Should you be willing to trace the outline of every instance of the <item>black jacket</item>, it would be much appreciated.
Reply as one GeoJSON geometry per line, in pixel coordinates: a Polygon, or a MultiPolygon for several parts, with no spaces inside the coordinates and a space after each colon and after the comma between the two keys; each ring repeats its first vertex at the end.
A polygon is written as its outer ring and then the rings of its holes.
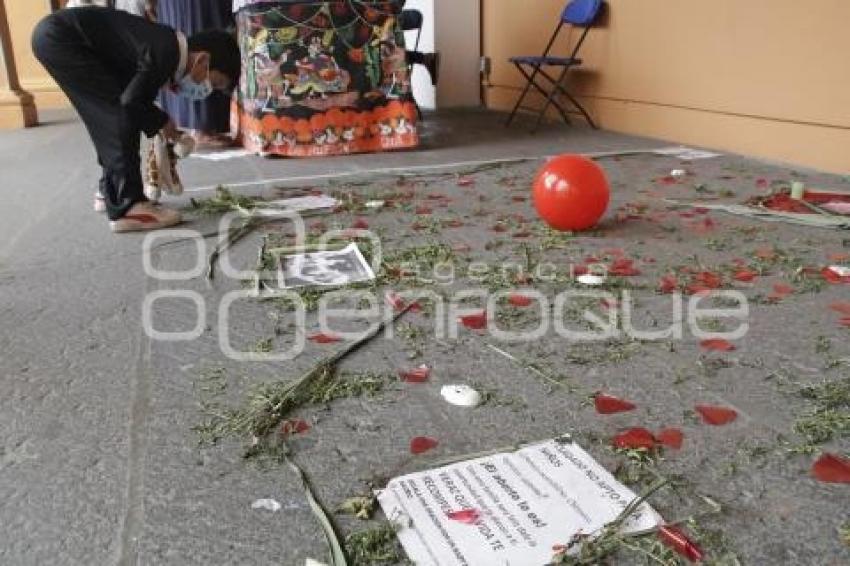
{"type": "Polygon", "coordinates": [[[176,32],[167,26],[149,22],[144,19],[121,11],[97,7],[62,9],[53,15],[76,29],[92,50],[114,76],[123,91],[119,100],[137,127],[151,138],[168,122],[168,116],[154,104],[159,90],[173,79],[179,65],[180,51],[176,32]]]}

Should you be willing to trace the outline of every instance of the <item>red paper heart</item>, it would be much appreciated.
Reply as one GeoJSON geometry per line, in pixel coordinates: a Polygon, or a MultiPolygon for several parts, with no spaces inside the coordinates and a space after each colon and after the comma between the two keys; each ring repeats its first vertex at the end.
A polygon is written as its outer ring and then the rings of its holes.
{"type": "Polygon", "coordinates": [[[662,293],[667,294],[675,292],[678,288],[679,284],[677,278],[671,275],[666,275],[661,278],[659,285],[659,291],[662,293]]]}
{"type": "Polygon", "coordinates": [[[533,299],[527,296],[520,293],[513,293],[509,295],[508,300],[509,304],[516,307],[528,307],[533,303],[533,299]]]}
{"type": "Polygon", "coordinates": [[[736,420],[738,415],[734,409],[716,406],[702,405],[698,405],[694,408],[701,416],[704,422],[707,424],[715,426],[720,426],[728,424],[736,420]]]}
{"type": "Polygon", "coordinates": [[[626,277],[637,276],[641,274],[640,270],[634,267],[634,260],[627,258],[619,258],[612,263],[608,271],[609,275],[613,276],[626,277]]]}
{"type": "Polygon", "coordinates": [[[299,419],[292,419],[282,422],[279,431],[281,435],[288,436],[297,434],[301,434],[310,430],[311,426],[306,421],[299,419]]]}
{"type": "Polygon", "coordinates": [[[584,265],[576,265],[572,267],[572,273],[573,277],[577,277],[588,274],[589,270],[588,266],[584,265]]]}
{"type": "Polygon", "coordinates": [[[850,302],[834,302],[829,305],[830,309],[841,314],[846,316],[850,316],[850,302]]]}
{"type": "MultiPolygon", "coordinates": [[[[394,292],[391,291],[386,294],[386,300],[389,305],[393,307],[394,310],[401,311],[408,307],[406,301],[394,292]]],[[[415,302],[410,305],[409,312],[421,312],[423,307],[417,302],[415,302]]]]}
{"type": "Polygon", "coordinates": [[[753,282],[758,275],[756,271],[746,270],[741,270],[735,273],[733,277],[736,281],[743,282],[753,282]]]}
{"type": "Polygon", "coordinates": [[[794,292],[794,288],[786,283],[776,283],[773,287],[773,291],[772,296],[774,295],[780,298],[783,298],[793,293],[794,292]]]}
{"type": "Polygon", "coordinates": [[[635,404],[625,400],[612,396],[600,393],[594,396],[594,404],[597,412],[604,415],[613,414],[630,411],[636,408],[635,404]]]}
{"type": "Polygon", "coordinates": [[[437,447],[439,443],[437,440],[429,437],[416,437],[411,440],[410,445],[410,452],[415,455],[418,455],[429,451],[437,447]]]}
{"type": "Polygon", "coordinates": [[[620,433],[613,438],[612,443],[615,447],[629,449],[644,448],[650,450],[654,448],[656,443],[653,434],[647,429],[638,427],[629,429],[620,433]]]}
{"type": "Polygon", "coordinates": [[[465,510],[448,512],[447,517],[451,520],[470,525],[474,524],[480,519],[480,514],[477,510],[471,509],[463,509],[465,510]]]}
{"type": "Polygon", "coordinates": [[[697,273],[693,277],[693,281],[710,289],[719,289],[722,285],[722,277],[715,273],[707,271],[697,273]]]}
{"type": "Polygon", "coordinates": [[[711,351],[722,351],[727,352],[736,350],[736,346],[724,339],[707,339],[700,342],[700,346],[704,349],[711,351]]]}
{"type": "Polygon", "coordinates": [[[850,483],[850,460],[834,454],[823,453],[813,465],[811,471],[812,475],[819,481],[827,483],[850,483]]]}
{"type": "Polygon", "coordinates": [[[840,273],[829,267],[822,269],[821,273],[822,277],[828,282],[832,284],[849,283],[850,281],[850,276],[842,276],[840,273]]]}
{"type": "Polygon", "coordinates": [[[409,383],[424,383],[429,379],[431,372],[431,368],[426,365],[423,365],[418,368],[399,372],[399,374],[402,380],[409,383]]]}
{"type": "Polygon", "coordinates": [[[704,556],[703,551],[694,543],[677,527],[667,525],[661,527],[658,531],[658,538],[665,544],[670,547],[682,556],[693,562],[698,562],[702,560],[704,556]]]}
{"type": "Polygon", "coordinates": [[[369,224],[366,220],[362,218],[359,218],[355,220],[356,221],[352,224],[352,228],[358,230],[368,230],[369,228],[369,224]]]}
{"type": "Polygon", "coordinates": [[[481,311],[480,313],[472,314],[460,317],[461,323],[467,328],[474,330],[481,330],[487,328],[487,315],[486,311],[481,311]]]}
{"type": "Polygon", "coordinates": [[[341,341],[341,338],[335,335],[323,333],[319,333],[309,336],[308,339],[309,341],[319,344],[326,344],[335,343],[341,341]]]}
{"type": "Polygon", "coordinates": [[[660,431],[656,436],[657,441],[664,446],[678,450],[682,446],[684,438],[683,432],[677,428],[667,428],[660,431]]]}

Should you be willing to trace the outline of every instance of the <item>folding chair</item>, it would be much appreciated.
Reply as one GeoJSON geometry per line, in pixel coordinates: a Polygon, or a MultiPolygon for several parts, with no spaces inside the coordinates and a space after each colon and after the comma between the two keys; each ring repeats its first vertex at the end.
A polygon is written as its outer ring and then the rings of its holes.
{"type": "MultiPolygon", "coordinates": [[[[421,39],[424,22],[424,17],[421,11],[413,9],[406,9],[401,12],[399,19],[399,23],[402,31],[417,31],[416,39],[413,51],[418,51],[421,39]]],[[[423,115],[419,105],[414,98],[414,104],[415,104],[419,120],[423,121],[423,115]]],[[[408,62],[408,74],[412,77],[413,65],[408,62]]]]}
{"type": "Polygon", "coordinates": [[[509,59],[527,80],[527,85],[508,118],[506,126],[510,126],[519,109],[534,109],[521,105],[533,87],[546,98],[546,103],[538,116],[534,131],[538,129],[545,114],[552,105],[556,108],[565,122],[570,123],[567,112],[558,99],[561,94],[572,103],[594,129],[598,128],[586,110],[566,88],[564,82],[570,70],[581,65],[583,61],[577,57],[589,31],[599,15],[604,4],[604,0],[571,0],[562,12],[561,19],[542,56],[520,56],[509,59]],[[563,28],[568,23],[571,27],[570,31],[575,28],[583,29],[569,57],[557,57],[549,55],[563,28]],[[560,75],[556,78],[543,67],[562,67],[560,75]],[[545,79],[549,82],[541,86],[539,78],[545,79]],[[549,91],[546,87],[552,87],[549,91]]]}

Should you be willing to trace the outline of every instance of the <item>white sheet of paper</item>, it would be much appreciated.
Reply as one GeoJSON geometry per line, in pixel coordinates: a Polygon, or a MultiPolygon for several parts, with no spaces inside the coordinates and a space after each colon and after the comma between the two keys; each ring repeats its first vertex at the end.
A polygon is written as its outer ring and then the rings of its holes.
{"type": "MultiPolygon", "coordinates": [[[[617,518],[636,495],[620,483],[577,444],[553,440],[520,449],[516,452],[499,454],[393,479],[378,495],[380,505],[389,519],[402,525],[398,537],[410,559],[419,566],[539,566],[550,562],[554,554],[553,546],[567,544],[577,533],[592,534],[617,518]],[[481,514],[473,525],[450,519],[447,514],[471,508],[481,514]]],[[[643,504],[632,518],[624,524],[624,531],[633,533],[651,529],[660,524],[662,518],[647,504],[643,504]]]]}
{"type": "Polygon", "coordinates": [[[686,161],[690,161],[720,157],[722,154],[680,146],[663,148],[652,151],[656,155],[676,157],[686,161]]]}
{"type": "Polygon", "coordinates": [[[190,157],[193,157],[210,161],[221,161],[253,155],[253,152],[243,149],[230,149],[221,151],[193,153],[190,157]]]}
{"type": "Polygon", "coordinates": [[[332,197],[325,195],[308,195],[308,196],[283,199],[265,202],[253,210],[254,213],[264,216],[274,216],[276,212],[283,210],[287,211],[298,212],[313,210],[319,210],[333,208],[339,205],[340,201],[332,197]]]}

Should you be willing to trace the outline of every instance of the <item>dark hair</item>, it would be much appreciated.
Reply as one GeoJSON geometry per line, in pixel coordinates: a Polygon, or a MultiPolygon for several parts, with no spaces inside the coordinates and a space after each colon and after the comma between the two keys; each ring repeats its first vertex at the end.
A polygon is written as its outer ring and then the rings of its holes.
{"type": "Polygon", "coordinates": [[[241,66],[241,57],[239,48],[235,38],[232,34],[221,30],[209,30],[196,33],[188,38],[188,50],[195,52],[207,52],[210,56],[210,69],[218,71],[230,78],[234,85],[239,81],[241,66]]]}

